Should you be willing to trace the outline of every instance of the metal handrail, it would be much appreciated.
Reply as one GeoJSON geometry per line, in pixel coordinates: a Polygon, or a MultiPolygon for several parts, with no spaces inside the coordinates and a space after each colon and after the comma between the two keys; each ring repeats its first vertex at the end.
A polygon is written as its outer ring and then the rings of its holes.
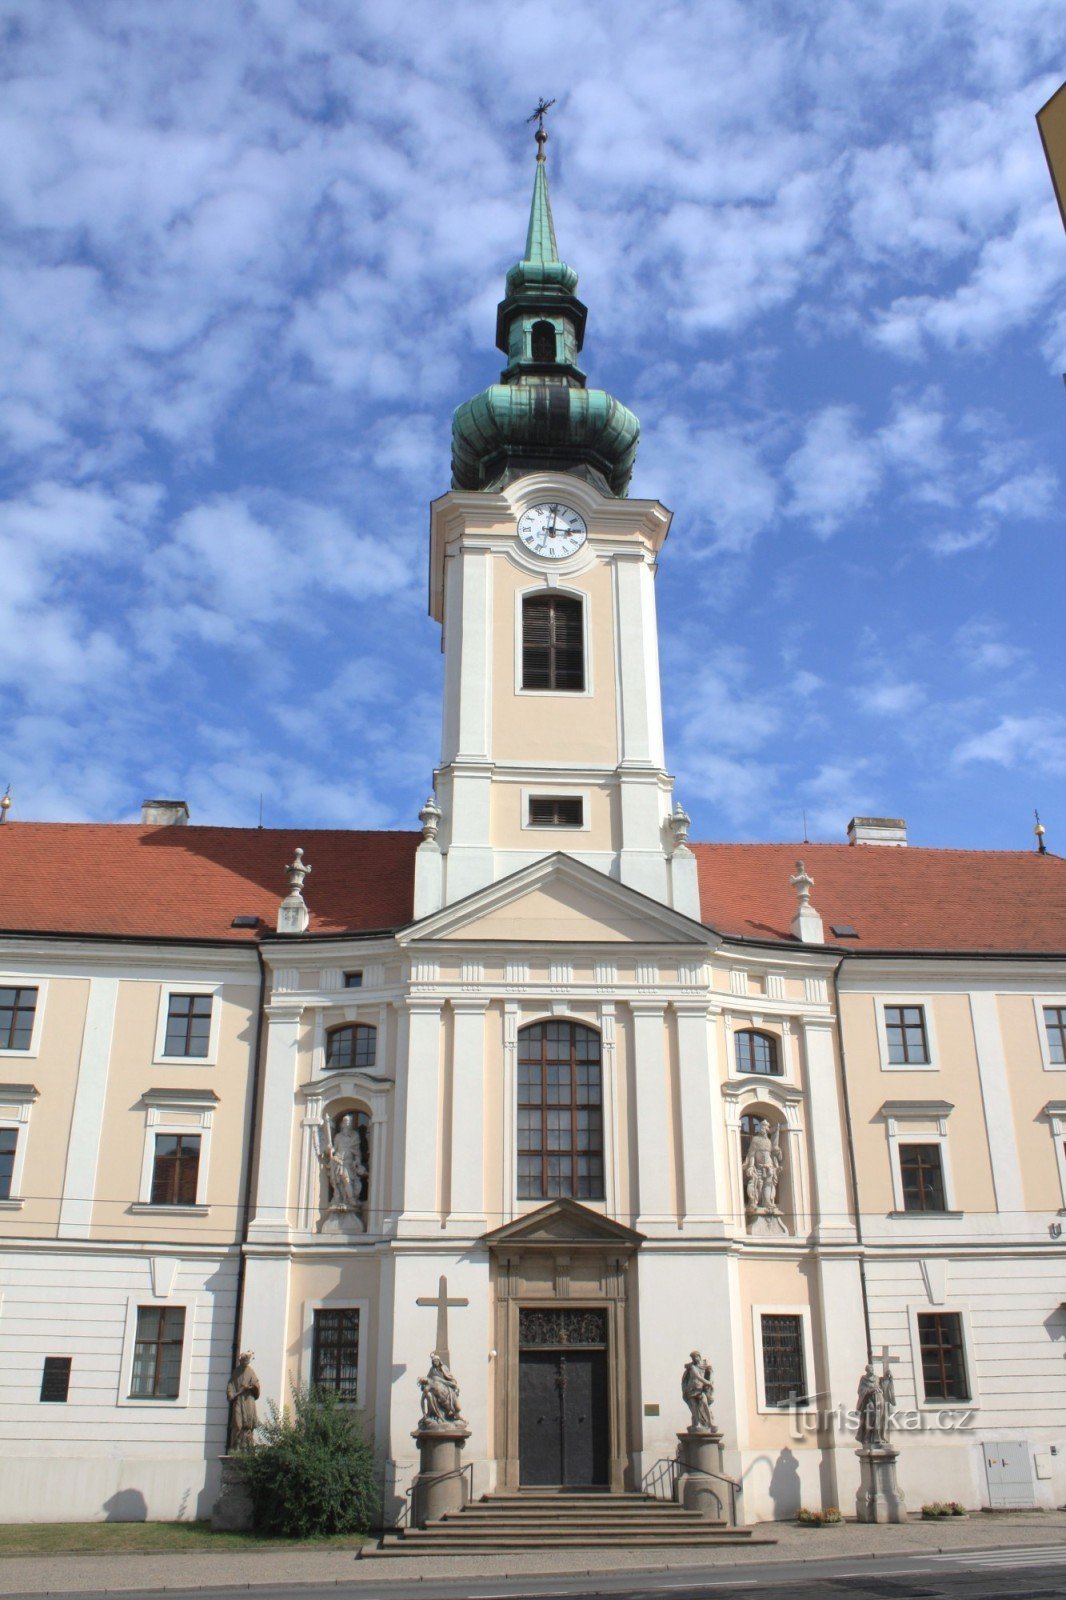
{"type": "Polygon", "coordinates": [[[676,1498],[679,1476],[689,1474],[706,1476],[728,1484],[730,1491],[730,1512],[732,1525],[737,1526],[737,1496],[743,1494],[743,1484],[725,1474],[708,1469],[688,1465],[678,1456],[668,1458],[659,1458],[644,1475],[641,1487],[658,1498],[666,1498],[655,1494],[655,1482],[663,1476],[657,1469],[665,1469],[670,1481],[670,1498],[676,1498]]]}
{"type": "MultiPolygon", "coordinates": [[[[410,1484],[404,1492],[404,1505],[400,1514],[393,1523],[391,1531],[402,1534],[406,1527],[410,1527],[413,1514],[413,1496],[418,1486],[417,1481],[410,1484]]],[[[437,1483],[450,1478],[470,1475],[468,1501],[472,1501],[474,1497],[473,1472],[475,1463],[472,1461],[445,1472],[432,1474],[432,1482],[437,1483]]]]}

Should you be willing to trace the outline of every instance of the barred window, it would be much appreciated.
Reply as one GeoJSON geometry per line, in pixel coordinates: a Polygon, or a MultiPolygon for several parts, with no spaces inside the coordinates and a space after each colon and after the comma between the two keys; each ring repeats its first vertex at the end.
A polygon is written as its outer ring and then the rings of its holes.
{"type": "Polygon", "coordinates": [[[946,1208],[942,1153],[939,1145],[930,1143],[900,1144],[899,1155],[904,1211],[943,1212],[946,1208]]]}
{"type": "Polygon", "coordinates": [[[602,1199],[604,1192],[601,1045],[600,1034],[579,1024],[549,1020],[520,1029],[518,1039],[518,1198],[539,1199],[561,1196],[584,1199],[602,1199]]]}
{"type": "Polygon", "coordinates": [[[585,686],[583,606],[579,600],[565,595],[537,593],[524,598],[522,610],[522,689],[582,692],[585,686]]]}
{"type": "Polygon", "coordinates": [[[156,1134],[150,1204],[155,1205],[196,1205],[201,1141],[200,1135],[180,1134],[156,1134]]]}
{"type": "Polygon", "coordinates": [[[1066,1007],[1045,1006],[1043,1011],[1050,1063],[1056,1065],[1066,1065],[1066,1007]]]}
{"type": "Polygon", "coordinates": [[[164,1051],[165,1056],[198,1058],[203,1059],[209,1055],[212,1007],[212,996],[203,994],[171,994],[169,998],[164,1051]]]}
{"type": "Polygon", "coordinates": [[[765,1400],[768,1407],[786,1407],[805,1403],[807,1398],[803,1342],[802,1316],[793,1314],[762,1314],[761,1319],[762,1349],[765,1400]]]}
{"type": "Polygon", "coordinates": [[[314,1315],[312,1361],[312,1385],[334,1391],[343,1400],[354,1402],[357,1398],[359,1342],[359,1310],[352,1308],[315,1310],[314,1315]]]}
{"type": "Polygon", "coordinates": [[[154,1307],[138,1307],[130,1398],[171,1400],[178,1398],[185,1326],[185,1308],[178,1306],[154,1307]]]}
{"type": "Polygon", "coordinates": [[[918,1313],[917,1318],[925,1400],[930,1401],[970,1401],[971,1395],[967,1372],[960,1314],[947,1312],[918,1313]]]}
{"type": "Polygon", "coordinates": [[[758,1073],[768,1075],[780,1075],[782,1070],[779,1059],[777,1041],[773,1036],[751,1030],[741,1030],[735,1034],[735,1050],[736,1070],[740,1073],[758,1073]]]}
{"type": "Polygon", "coordinates": [[[15,1157],[18,1138],[18,1130],[5,1128],[0,1130],[0,1199],[10,1199],[12,1195],[12,1187],[15,1157]]]}
{"type": "Polygon", "coordinates": [[[913,1006],[886,1006],[884,1012],[889,1064],[929,1064],[928,1038],[923,1005],[913,1006]]]}
{"type": "Polygon", "coordinates": [[[37,988],[21,987],[1,987],[0,992],[0,1049],[19,1051],[30,1049],[38,992],[37,988]]]}
{"type": "Polygon", "coordinates": [[[332,1028],[326,1036],[326,1062],[328,1067],[338,1069],[359,1068],[364,1069],[374,1067],[376,1060],[376,1027],[365,1024],[358,1024],[332,1028]]]}

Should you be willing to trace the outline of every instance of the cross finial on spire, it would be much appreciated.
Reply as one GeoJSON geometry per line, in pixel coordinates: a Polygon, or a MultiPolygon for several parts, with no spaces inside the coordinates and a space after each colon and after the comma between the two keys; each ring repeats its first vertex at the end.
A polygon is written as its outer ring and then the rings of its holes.
{"type": "Polygon", "coordinates": [[[547,112],[556,102],[555,98],[547,100],[540,96],[538,106],[530,116],[526,119],[528,123],[536,120],[538,124],[535,138],[538,146],[537,161],[542,163],[545,159],[545,152],[544,147],[548,138],[544,125],[544,119],[547,112]]]}

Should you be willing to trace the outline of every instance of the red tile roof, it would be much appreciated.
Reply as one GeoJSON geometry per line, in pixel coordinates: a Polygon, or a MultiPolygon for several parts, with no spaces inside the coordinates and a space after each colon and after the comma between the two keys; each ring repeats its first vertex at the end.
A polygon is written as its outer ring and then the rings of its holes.
{"type": "MultiPolygon", "coordinates": [[[[312,933],[368,932],[405,925],[412,917],[414,860],[420,833],[8,822],[0,828],[0,931],[253,941],[258,931],[231,928],[233,916],[258,914],[266,931],[275,928],[278,905],[286,890],[284,867],[300,844],[313,869],[306,886],[312,933]]],[[[694,844],[704,922],[730,937],[793,943],[788,929],[797,901],[788,880],[801,856],[814,880],[812,902],[824,920],[827,942],[849,950],[1066,953],[1066,861],[1032,852],[991,852],[815,844],[694,844]],[[831,924],[852,924],[859,939],[836,939],[829,929],[831,924]]]]}
{"type": "Polygon", "coordinates": [[[268,931],[276,926],[278,906],[288,887],[284,869],[299,845],[312,868],[305,889],[313,933],[363,932],[402,925],[412,919],[414,855],[421,833],[94,824],[11,823],[0,825],[0,930],[254,941],[258,931],[231,928],[235,915],[259,915],[268,931]]]}

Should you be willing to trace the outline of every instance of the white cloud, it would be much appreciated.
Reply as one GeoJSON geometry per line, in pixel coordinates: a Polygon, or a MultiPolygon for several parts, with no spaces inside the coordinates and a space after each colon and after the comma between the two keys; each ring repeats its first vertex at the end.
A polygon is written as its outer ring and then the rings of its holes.
{"type": "Polygon", "coordinates": [[[1019,768],[1056,775],[1066,774],[1066,719],[1060,715],[1042,712],[1026,715],[1005,715],[993,727],[960,742],[952,753],[956,764],[989,763],[1013,769],[1019,768]]]}
{"type": "Polygon", "coordinates": [[[790,457],[784,470],[793,494],[787,508],[790,515],[807,519],[820,537],[827,537],[869,503],[880,484],[884,468],[876,442],[857,432],[854,409],[834,404],[814,416],[807,425],[803,443],[790,457]]]}

